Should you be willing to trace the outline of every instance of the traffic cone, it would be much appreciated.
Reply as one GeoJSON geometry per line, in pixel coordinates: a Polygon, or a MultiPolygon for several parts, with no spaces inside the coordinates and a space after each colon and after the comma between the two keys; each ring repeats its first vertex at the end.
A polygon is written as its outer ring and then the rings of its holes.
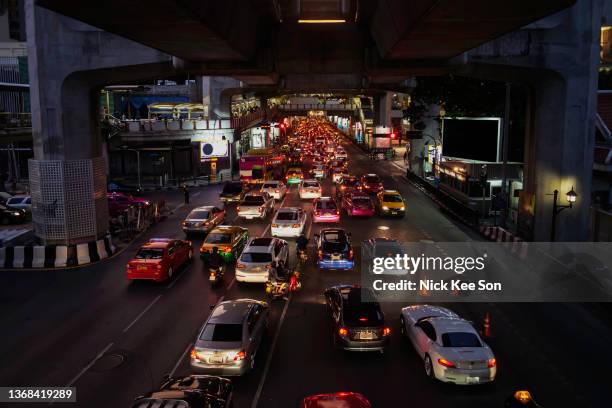
{"type": "Polygon", "coordinates": [[[489,313],[488,311],[485,315],[483,325],[483,337],[488,338],[492,337],[491,336],[491,318],[489,313]]]}

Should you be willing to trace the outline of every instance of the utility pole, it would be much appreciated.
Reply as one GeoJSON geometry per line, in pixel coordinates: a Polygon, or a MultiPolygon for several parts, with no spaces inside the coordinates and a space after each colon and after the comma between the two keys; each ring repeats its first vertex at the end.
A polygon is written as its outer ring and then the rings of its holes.
{"type": "Polygon", "coordinates": [[[511,83],[507,82],[506,84],[505,101],[505,109],[503,123],[503,127],[502,158],[502,199],[503,201],[501,219],[501,226],[505,229],[507,220],[509,199],[508,198],[507,173],[508,146],[509,136],[510,111],[511,97],[511,83]]]}

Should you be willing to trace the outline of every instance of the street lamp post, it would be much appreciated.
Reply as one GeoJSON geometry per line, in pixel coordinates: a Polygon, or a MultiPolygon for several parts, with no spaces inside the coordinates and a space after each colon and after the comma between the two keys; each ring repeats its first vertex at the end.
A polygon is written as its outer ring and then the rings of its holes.
{"type": "Polygon", "coordinates": [[[558,190],[554,190],[553,195],[553,208],[552,217],[551,232],[550,241],[554,243],[556,236],[556,218],[560,212],[567,208],[572,208],[573,204],[576,200],[578,195],[574,190],[572,185],[572,189],[566,193],[566,198],[569,204],[567,205],[561,205],[557,203],[558,195],[558,190]]]}

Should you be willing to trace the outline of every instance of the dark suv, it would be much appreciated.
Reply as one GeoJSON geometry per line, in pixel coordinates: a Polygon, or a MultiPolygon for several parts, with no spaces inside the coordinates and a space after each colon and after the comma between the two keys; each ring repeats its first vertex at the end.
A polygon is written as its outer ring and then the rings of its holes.
{"type": "Polygon", "coordinates": [[[354,351],[376,351],[383,352],[388,343],[391,330],[385,323],[384,315],[371,289],[362,288],[358,285],[338,285],[327,289],[324,293],[328,312],[331,319],[333,340],[336,348],[354,351]]]}
{"type": "Polygon", "coordinates": [[[190,376],[176,378],[168,377],[160,387],[159,390],[151,392],[136,399],[131,406],[131,408],[227,408],[233,407],[232,400],[232,395],[233,387],[231,381],[222,377],[203,375],[188,375],[190,376]]]}
{"type": "Polygon", "coordinates": [[[242,199],[243,191],[243,186],[242,182],[238,181],[232,181],[226,183],[223,188],[220,194],[220,200],[224,202],[238,202],[242,199]]]}

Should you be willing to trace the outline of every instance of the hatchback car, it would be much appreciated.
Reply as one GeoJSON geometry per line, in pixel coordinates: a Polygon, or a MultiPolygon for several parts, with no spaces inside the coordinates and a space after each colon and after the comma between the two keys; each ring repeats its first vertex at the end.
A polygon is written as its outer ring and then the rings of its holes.
{"type": "Polygon", "coordinates": [[[327,228],[321,230],[320,234],[314,234],[318,257],[317,264],[320,269],[352,269],[354,266],[354,253],[351,245],[350,234],[339,228],[327,228]]]}
{"type": "Polygon", "coordinates": [[[339,285],[327,289],[324,293],[328,312],[332,325],[332,338],[336,348],[353,351],[378,351],[383,352],[388,344],[391,331],[390,327],[386,325],[384,315],[372,291],[367,288],[362,288],[358,285],[339,285]]]}
{"type": "Polygon", "coordinates": [[[225,220],[226,214],[225,210],[212,206],[203,206],[193,209],[181,224],[183,232],[187,234],[198,233],[207,233],[225,220]]]}
{"type": "Polygon", "coordinates": [[[226,263],[230,263],[238,258],[248,240],[249,235],[247,229],[236,226],[218,226],[212,230],[206,237],[200,248],[200,256],[206,263],[214,247],[217,247],[221,256],[226,263]]]}
{"type": "Polygon", "coordinates": [[[314,200],[313,205],[313,222],[318,223],[323,222],[332,223],[336,223],[340,222],[340,212],[338,206],[334,200],[329,197],[323,197],[314,200]]]}
{"type": "Polygon", "coordinates": [[[385,190],[378,193],[377,196],[378,207],[381,215],[396,216],[403,217],[405,214],[405,202],[403,198],[399,192],[395,190],[385,190]]]}
{"type": "Polygon", "coordinates": [[[371,217],[375,215],[375,207],[372,201],[368,195],[364,193],[360,192],[351,192],[343,195],[342,202],[342,206],[343,208],[349,216],[354,216],[371,217]]]}
{"type": "Polygon", "coordinates": [[[281,181],[274,180],[270,181],[266,181],[262,186],[260,191],[268,193],[271,196],[276,200],[282,200],[285,196],[287,192],[287,186],[281,181]]]}
{"type": "Polygon", "coordinates": [[[130,407],[133,408],[200,408],[204,407],[217,408],[228,408],[232,407],[232,399],[233,387],[231,381],[228,379],[216,376],[200,375],[189,375],[189,376],[173,378],[166,376],[159,389],[148,393],[137,398],[130,407]]]}
{"type": "Polygon", "coordinates": [[[362,190],[368,193],[376,194],[379,192],[384,190],[383,184],[381,180],[378,175],[372,173],[370,174],[366,174],[361,177],[361,186],[362,190]]]}
{"type": "Polygon", "coordinates": [[[237,299],[239,300],[223,301],[215,306],[202,328],[196,340],[190,356],[191,367],[195,372],[215,375],[230,376],[239,376],[254,368],[255,360],[262,338],[267,329],[269,316],[269,308],[267,303],[251,299],[237,299]]]}
{"type": "Polygon", "coordinates": [[[136,280],[152,280],[160,282],[171,278],[175,272],[184,264],[192,259],[193,255],[192,245],[190,241],[164,238],[154,238],[142,246],[131,260],[127,263],[127,278],[129,281],[136,280]]]}
{"type": "Polygon", "coordinates": [[[491,349],[482,339],[470,322],[461,318],[454,312],[443,307],[427,305],[415,305],[402,308],[400,320],[402,334],[409,338],[417,354],[423,359],[425,374],[431,378],[445,382],[466,385],[493,382],[496,376],[497,364],[495,357],[491,349]]]}
{"type": "Polygon", "coordinates": [[[320,184],[317,180],[311,179],[303,180],[300,184],[298,190],[299,195],[301,199],[312,199],[321,197],[322,189],[320,184]]]}
{"type": "Polygon", "coordinates": [[[26,211],[27,212],[31,212],[31,197],[29,196],[12,196],[6,200],[6,206],[12,208],[22,209],[26,211]]]}
{"type": "Polygon", "coordinates": [[[326,173],[327,173],[326,167],[322,164],[314,164],[310,172],[312,176],[313,177],[317,179],[322,179],[326,177],[326,173]]]}
{"type": "Polygon", "coordinates": [[[269,269],[272,262],[277,262],[282,261],[287,264],[289,257],[289,249],[287,241],[276,238],[261,237],[257,238],[251,238],[237,261],[235,269],[235,277],[238,282],[248,282],[265,283],[268,279],[269,269]]]}
{"type": "Polygon", "coordinates": [[[224,202],[238,202],[242,199],[243,191],[243,186],[242,182],[238,181],[230,181],[225,184],[220,194],[220,200],[224,202]]]}
{"type": "Polygon", "coordinates": [[[271,229],[271,235],[277,237],[297,237],[303,233],[306,223],[307,217],[305,212],[300,207],[284,207],[279,209],[272,220],[271,229]]]}
{"type": "Polygon", "coordinates": [[[300,408],[370,408],[372,407],[369,401],[361,394],[353,392],[336,392],[338,393],[322,394],[310,396],[303,399],[300,404],[300,408]]]}

